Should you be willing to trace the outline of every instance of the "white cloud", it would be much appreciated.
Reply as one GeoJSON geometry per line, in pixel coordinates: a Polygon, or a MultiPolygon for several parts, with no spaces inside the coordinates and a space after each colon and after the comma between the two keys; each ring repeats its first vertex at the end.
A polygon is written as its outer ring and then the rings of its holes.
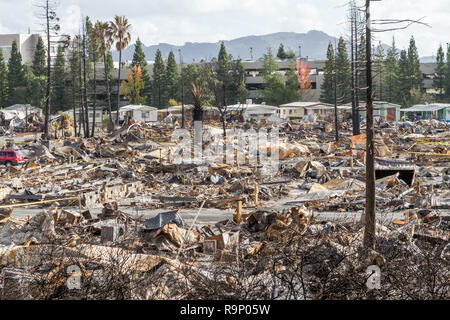
{"type": "MultiPolygon", "coordinates": [[[[313,29],[322,31],[335,36],[347,35],[347,27],[345,21],[347,0],[176,0],[63,0],[58,10],[63,30],[69,33],[78,32],[81,14],[87,15],[93,20],[111,20],[115,14],[127,16],[133,26],[132,34],[134,39],[138,36],[147,45],[163,42],[180,45],[186,42],[207,42],[232,39],[240,36],[264,34],[283,31],[298,32],[306,32],[313,29]]],[[[376,34],[377,39],[389,44],[394,34],[399,48],[407,47],[411,34],[414,34],[421,56],[433,54],[439,45],[448,42],[448,19],[450,12],[448,1],[436,0],[419,1],[415,0],[384,0],[380,2],[372,2],[372,13],[374,18],[419,18],[426,15],[425,21],[432,25],[432,29],[422,26],[414,26],[406,30],[393,32],[376,34]]],[[[31,0],[0,0],[0,5],[3,13],[0,28],[0,32],[26,32],[29,26],[34,30],[39,29],[32,13],[37,10],[31,6],[31,0]]],[[[360,4],[364,1],[357,0],[360,4]]]]}

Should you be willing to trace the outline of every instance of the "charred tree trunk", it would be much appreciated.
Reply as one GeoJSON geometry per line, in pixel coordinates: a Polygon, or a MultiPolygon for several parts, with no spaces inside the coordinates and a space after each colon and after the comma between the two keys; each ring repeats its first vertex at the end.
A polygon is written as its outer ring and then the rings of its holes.
{"type": "Polygon", "coordinates": [[[371,27],[370,4],[370,0],[366,0],[366,70],[367,92],[367,101],[366,112],[367,116],[366,143],[366,199],[365,218],[364,247],[374,249],[375,247],[376,223],[375,180],[374,155],[374,142],[373,138],[374,134],[373,104],[372,69],[371,44],[371,27]]]}
{"type": "Polygon", "coordinates": [[[85,137],[89,137],[89,123],[88,114],[87,87],[87,83],[86,62],[86,34],[84,30],[83,35],[83,53],[82,57],[83,61],[83,81],[84,81],[83,85],[83,89],[84,95],[83,93],[84,99],[83,103],[84,115],[84,133],[85,137]]]}
{"type": "Polygon", "coordinates": [[[47,46],[47,75],[46,96],[45,109],[44,132],[44,139],[46,140],[50,139],[49,131],[50,109],[50,104],[51,98],[50,94],[51,88],[51,47],[50,24],[50,18],[49,1],[47,0],[45,9],[46,21],[47,46]]]}
{"type": "Polygon", "coordinates": [[[92,127],[91,136],[94,137],[95,133],[95,123],[96,117],[95,119],[96,113],[96,59],[97,55],[94,49],[93,56],[93,110],[92,123],[92,127]]]}

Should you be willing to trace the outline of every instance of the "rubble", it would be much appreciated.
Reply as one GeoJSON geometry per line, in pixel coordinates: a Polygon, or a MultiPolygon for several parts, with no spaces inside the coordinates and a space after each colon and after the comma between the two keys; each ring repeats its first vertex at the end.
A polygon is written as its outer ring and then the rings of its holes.
{"type": "MultiPolygon", "coordinates": [[[[378,298],[448,298],[450,214],[449,142],[448,127],[431,121],[407,122],[379,125],[376,136],[377,239],[375,250],[361,249],[364,227],[362,223],[365,200],[365,135],[352,137],[345,122],[338,143],[326,125],[311,118],[305,123],[286,123],[280,134],[281,143],[277,151],[264,144],[253,154],[249,148],[240,149],[244,163],[225,164],[220,157],[210,156],[207,163],[192,161],[173,162],[180,146],[169,139],[174,129],[168,125],[135,124],[123,127],[109,135],[101,133],[95,138],[64,137],[50,141],[48,147],[39,141],[26,142],[20,146],[28,155],[26,164],[20,167],[0,167],[0,264],[5,288],[22,279],[31,289],[10,294],[23,299],[44,299],[58,290],[65,297],[144,299],[201,299],[207,297],[245,299],[363,299],[369,296],[365,286],[365,270],[373,264],[382,268],[384,280],[391,280],[384,289],[369,294],[378,298]],[[74,265],[79,267],[87,285],[78,294],[63,288],[68,276],[65,270],[74,265]],[[264,175],[260,164],[248,160],[278,151],[279,170],[271,175],[264,175]],[[433,297],[426,293],[432,284],[426,281],[428,276],[436,278],[433,297]],[[423,273],[430,260],[436,265],[423,273]]],[[[222,134],[221,128],[205,127],[205,132],[222,134]]],[[[218,147],[218,141],[204,141],[204,147],[218,147]]],[[[231,133],[228,142],[239,144],[231,133]]]]}

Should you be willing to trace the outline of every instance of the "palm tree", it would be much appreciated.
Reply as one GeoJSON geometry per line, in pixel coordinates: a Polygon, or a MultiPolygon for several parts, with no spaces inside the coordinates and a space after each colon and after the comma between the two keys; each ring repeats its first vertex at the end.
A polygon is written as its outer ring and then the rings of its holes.
{"type": "Polygon", "coordinates": [[[120,87],[121,83],[120,79],[121,73],[121,66],[122,52],[129,44],[131,40],[131,36],[130,32],[131,26],[128,22],[128,19],[124,16],[118,16],[116,15],[114,19],[110,24],[111,30],[111,35],[112,39],[116,40],[116,48],[119,53],[119,66],[118,77],[117,110],[117,115],[116,124],[119,118],[120,94],[120,87]]]}
{"type": "Polygon", "coordinates": [[[110,50],[113,43],[111,36],[111,29],[108,23],[98,21],[95,25],[94,29],[95,31],[93,35],[97,41],[99,45],[99,53],[103,56],[105,77],[108,105],[109,121],[112,125],[112,110],[111,95],[110,84],[108,74],[109,74],[106,53],[110,50]]]}

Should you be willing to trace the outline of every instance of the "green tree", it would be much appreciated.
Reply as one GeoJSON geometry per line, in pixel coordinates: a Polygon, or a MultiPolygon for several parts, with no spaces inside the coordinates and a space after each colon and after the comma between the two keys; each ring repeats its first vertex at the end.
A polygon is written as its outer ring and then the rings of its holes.
{"type": "Polygon", "coordinates": [[[25,75],[26,88],[25,93],[25,102],[34,106],[38,107],[43,108],[44,104],[45,89],[46,81],[45,76],[37,76],[34,74],[32,66],[24,65],[25,75]]]}
{"type": "Polygon", "coordinates": [[[174,53],[171,51],[169,54],[166,66],[165,77],[166,95],[166,100],[174,99],[177,100],[178,98],[179,85],[180,77],[178,69],[178,66],[176,62],[174,53]]]}
{"type": "Polygon", "coordinates": [[[8,94],[8,77],[7,79],[8,72],[6,64],[4,60],[2,49],[0,47],[0,108],[3,108],[7,106],[8,94]]]}
{"type": "Polygon", "coordinates": [[[148,102],[149,100],[150,102],[151,90],[151,81],[145,54],[142,47],[142,43],[139,38],[138,38],[135,45],[135,49],[132,62],[131,65],[133,68],[138,65],[141,67],[142,73],[142,79],[144,83],[144,88],[142,91],[142,96],[146,98],[148,102]]]}
{"type": "Polygon", "coordinates": [[[359,101],[365,101],[367,100],[366,95],[367,90],[366,69],[366,43],[365,34],[362,34],[360,38],[360,42],[358,48],[357,62],[358,82],[359,101]]]}
{"type": "Polygon", "coordinates": [[[67,103],[66,90],[66,80],[65,57],[62,46],[58,46],[57,56],[55,60],[53,82],[52,84],[53,92],[51,100],[52,104],[52,110],[55,114],[56,111],[68,109],[67,103]]]}
{"type": "Polygon", "coordinates": [[[399,103],[404,107],[409,106],[411,86],[411,83],[409,77],[409,70],[408,59],[406,50],[402,50],[400,53],[399,64],[398,62],[399,70],[398,86],[399,90],[399,103]]]}
{"type": "Polygon", "coordinates": [[[24,97],[19,90],[25,85],[25,77],[24,68],[22,62],[22,57],[18,49],[17,41],[16,43],[15,39],[12,44],[11,55],[8,64],[8,90],[9,88],[8,97],[8,104],[11,105],[24,102],[24,97]]]}
{"type": "Polygon", "coordinates": [[[183,80],[184,100],[185,104],[193,104],[194,102],[192,94],[188,93],[191,92],[192,87],[192,83],[195,83],[199,77],[199,68],[197,64],[188,64],[190,65],[183,66],[183,80]]]}
{"type": "Polygon", "coordinates": [[[221,91],[220,93],[221,99],[219,99],[218,103],[223,106],[227,106],[228,102],[227,100],[229,93],[229,88],[231,80],[230,77],[230,72],[231,66],[230,57],[227,53],[226,48],[224,42],[222,42],[218,57],[217,64],[217,78],[219,82],[221,87],[221,91]]]}
{"type": "Polygon", "coordinates": [[[345,43],[343,37],[340,37],[338,44],[337,52],[336,57],[336,72],[337,94],[337,98],[338,102],[343,104],[347,103],[351,101],[351,77],[350,62],[348,58],[347,48],[345,43]]]}
{"type": "Polygon", "coordinates": [[[166,106],[164,104],[164,99],[163,94],[164,96],[165,80],[165,67],[161,51],[158,49],[155,56],[155,62],[153,68],[153,81],[152,85],[153,95],[152,93],[153,101],[153,105],[160,109],[166,106]]]}
{"type": "Polygon", "coordinates": [[[443,100],[444,92],[444,79],[446,71],[445,68],[446,67],[444,57],[444,52],[442,46],[441,44],[437,52],[436,61],[435,77],[433,81],[433,87],[437,89],[438,93],[439,100],[441,101],[443,100]]]}
{"type": "Polygon", "coordinates": [[[393,37],[392,46],[388,49],[384,63],[384,81],[385,85],[384,94],[388,102],[396,103],[400,102],[398,95],[398,88],[399,68],[398,64],[399,54],[395,44],[395,40],[393,37]]]}
{"type": "Polygon", "coordinates": [[[450,46],[447,46],[446,61],[446,63],[444,71],[444,79],[443,84],[444,88],[445,96],[446,99],[450,99],[450,46]]]}
{"type": "Polygon", "coordinates": [[[270,48],[268,48],[268,52],[267,53],[263,55],[263,72],[262,70],[263,76],[267,76],[272,74],[277,71],[278,71],[279,67],[277,62],[276,61],[270,48]]]}
{"type": "Polygon", "coordinates": [[[410,44],[408,50],[408,74],[410,81],[410,89],[422,89],[423,85],[423,75],[420,69],[420,63],[419,56],[413,35],[410,40],[410,44]]]}
{"type": "Polygon", "coordinates": [[[287,59],[287,55],[284,49],[284,47],[283,43],[281,43],[278,50],[277,55],[277,56],[280,60],[284,60],[287,59]]]}
{"type": "Polygon", "coordinates": [[[384,100],[384,89],[385,91],[384,82],[385,64],[384,62],[385,58],[385,54],[381,42],[379,42],[374,55],[373,62],[373,82],[374,88],[373,86],[375,100],[382,101],[384,100]]]}
{"type": "Polygon", "coordinates": [[[46,54],[45,50],[44,43],[41,37],[39,35],[38,41],[34,55],[32,65],[32,70],[35,76],[38,77],[45,76],[46,74],[46,54]]]}
{"type": "Polygon", "coordinates": [[[231,72],[231,80],[230,91],[229,104],[245,103],[247,98],[247,91],[245,81],[245,69],[241,59],[240,58],[232,63],[231,72]]]}
{"type": "Polygon", "coordinates": [[[334,81],[335,73],[335,55],[333,46],[331,41],[328,46],[327,53],[327,59],[325,63],[324,74],[324,78],[323,82],[321,86],[321,92],[320,101],[322,102],[331,104],[334,103],[334,85],[335,79],[334,81]]]}

